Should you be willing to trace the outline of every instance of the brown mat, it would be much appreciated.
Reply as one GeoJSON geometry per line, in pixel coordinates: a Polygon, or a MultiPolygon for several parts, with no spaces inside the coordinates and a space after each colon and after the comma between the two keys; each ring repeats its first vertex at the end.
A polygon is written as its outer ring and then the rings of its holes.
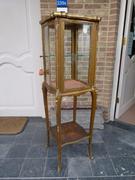
{"type": "Polygon", "coordinates": [[[17,134],[23,131],[26,124],[28,120],[27,118],[23,117],[0,117],[0,134],[2,135],[17,134]]]}

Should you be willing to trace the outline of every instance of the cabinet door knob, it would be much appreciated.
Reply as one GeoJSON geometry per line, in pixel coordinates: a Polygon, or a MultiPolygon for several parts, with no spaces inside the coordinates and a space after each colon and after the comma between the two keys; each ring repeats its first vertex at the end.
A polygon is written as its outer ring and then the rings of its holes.
{"type": "Polygon", "coordinates": [[[39,68],[39,74],[40,76],[49,74],[49,70],[45,70],[41,68],[40,70],[39,68]]]}

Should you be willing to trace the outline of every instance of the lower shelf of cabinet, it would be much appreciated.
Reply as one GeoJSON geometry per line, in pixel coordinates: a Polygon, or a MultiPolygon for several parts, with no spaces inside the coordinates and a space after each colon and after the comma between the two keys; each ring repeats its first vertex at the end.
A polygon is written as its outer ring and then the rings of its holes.
{"type": "MultiPolygon", "coordinates": [[[[61,124],[61,135],[62,145],[64,145],[76,142],[88,137],[89,136],[87,132],[78,124],[75,122],[69,122],[61,124]]],[[[51,131],[53,136],[55,137],[53,138],[57,138],[57,130],[56,126],[52,127],[51,126],[51,131]]]]}

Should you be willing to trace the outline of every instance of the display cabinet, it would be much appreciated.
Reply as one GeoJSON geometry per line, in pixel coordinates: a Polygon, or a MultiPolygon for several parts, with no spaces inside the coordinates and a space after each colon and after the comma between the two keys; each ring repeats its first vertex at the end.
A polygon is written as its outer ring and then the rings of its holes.
{"type": "MultiPolygon", "coordinates": [[[[42,88],[44,100],[46,120],[48,141],[48,146],[50,143],[50,134],[56,139],[58,150],[58,171],[60,172],[62,166],[61,162],[62,146],[69,144],[74,143],[87,138],[88,142],[89,156],[92,157],[91,149],[92,135],[96,105],[96,90],[94,85],[95,83],[96,56],[98,29],[100,17],[90,17],[74,15],[63,13],[57,12],[52,14],[47,18],[41,21],[42,31],[43,52],[44,76],[44,80],[42,88]],[[77,97],[86,93],[89,93],[91,96],[91,107],[90,124],[87,131],[81,126],[77,123],[76,119],[77,101],[77,97]],[[64,124],[61,118],[61,105],[63,96],[73,96],[73,120],[65,123],[64,124]],[[48,107],[48,92],[55,95],[56,115],[56,126],[52,126],[49,118],[48,107]]],[[[86,121],[83,118],[82,121],[86,121]]]]}

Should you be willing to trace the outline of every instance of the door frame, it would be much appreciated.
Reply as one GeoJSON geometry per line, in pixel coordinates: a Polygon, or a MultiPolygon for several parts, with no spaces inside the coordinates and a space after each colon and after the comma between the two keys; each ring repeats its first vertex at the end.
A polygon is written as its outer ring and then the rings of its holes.
{"type": "Polygon", "coordinates": [[[115,118],[116,109],[117,99],[119,84],[120,78],[120,74],[123,69],[122,67],[121,69],[122,63],[121,59],[122,59],[123,42],[124,39],[123,38],[125,26],[125,21],[127,8],[128,0],[121,0],[120,12],[119,21],[118,34],[116,49],[116,54],[114,70],[113,85],[112,96],[110,112],[110,120],[112,120],[112,122],[115,118]]]}

